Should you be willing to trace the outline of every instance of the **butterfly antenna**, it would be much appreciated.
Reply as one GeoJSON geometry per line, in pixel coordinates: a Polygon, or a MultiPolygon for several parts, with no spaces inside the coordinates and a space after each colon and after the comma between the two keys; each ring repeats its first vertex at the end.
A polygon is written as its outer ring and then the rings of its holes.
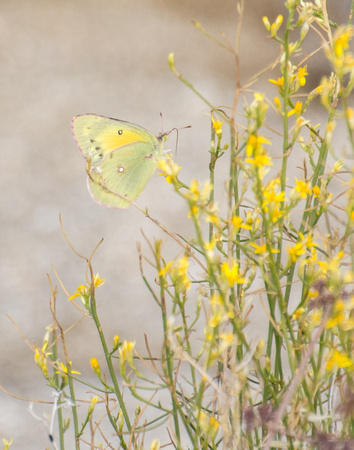
{"type": "Polygon", "coordinates": [[[184,126],[186,127],[178,128],[174,128],[172,129],[168,132],[167,132],[163,134],[168,135],[174,131],[176,131],[177,135],[176,140],[176,149],[175,151],[177,155],[178,142],[179,138],[179,131],[187,128],[191,128],[191,126],[184,126]]]}
{"type": "Polygon", "coordinates": [[[185,129],[187,128],[191,128],[191,126],[187,126],[180,128],[174,128],[167,132],[163,132],[163,115],[160,111],[161,125],[161,127],[162,131],[160,135],[161,137],[166,136],[167,136],[174,131],[176,131],[177,135],[176,142],[176,155],[177,153],[178,144],[179,134],[179,130],[185,129]]]}

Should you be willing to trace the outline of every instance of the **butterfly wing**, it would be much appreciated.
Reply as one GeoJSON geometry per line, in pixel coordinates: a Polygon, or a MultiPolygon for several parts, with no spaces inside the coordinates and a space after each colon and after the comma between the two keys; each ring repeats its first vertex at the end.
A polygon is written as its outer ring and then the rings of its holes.
{"type": "Polygon", "coordinates": [[[72,129],[75,140],[82,154],[86,160],[89,177],[89,188],[94,198],[98,202],[111,207],[126,208],[131,204],[123,198],[134,201],[143,190],[156,168],[157,160],[162,150],[161,144],[156,137],[142,127],[126,122],[93,114],[75,116],[72,122],[72,129]]]}
{"type": "Polygon", "coordinates": [[[130,202],[124,199],[133,201],[139,196],[144,189],[148,181],[156,170],[157,162],[156,158],[151,152],[151,145],[140,141],[139,143],[129,144],[114,151],[102,159],[96,167],[92,169],[88,182],[90,191],[94,199],[100,203],[108,206],[122,209],[130,206],[130,202]]]}

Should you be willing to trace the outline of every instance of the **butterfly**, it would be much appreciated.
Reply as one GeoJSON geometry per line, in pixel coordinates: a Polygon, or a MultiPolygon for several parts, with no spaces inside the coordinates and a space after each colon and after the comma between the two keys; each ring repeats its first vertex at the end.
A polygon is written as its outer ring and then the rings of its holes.
{"type": "Polygon", "coordinates": [[[86,162],[86,169],[88,176],[88,185],[90,193],[95,201],[106,206],[121,209],[128,208],[131,204],[143,191],[148,181],[156,170],[158,160],[162,157],[164,137],[169,133],[162,134],[157,137],[142,127],[128,122],[93,114],[85,114],[74,117],[72,121],[72,132],[77,145],[86,162]]]}

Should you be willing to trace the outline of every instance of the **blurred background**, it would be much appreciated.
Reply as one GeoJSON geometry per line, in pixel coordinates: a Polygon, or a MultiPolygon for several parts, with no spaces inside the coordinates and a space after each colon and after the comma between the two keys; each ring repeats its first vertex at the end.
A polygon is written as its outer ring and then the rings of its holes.
{"type": "MultiPolygon", "coordinates": [[[[232,106],[235,84],[234,57],[207,38],[191,24],[193,19],[199,20],[209,33],[222,40],[224,35],[233,47],[239,18],[236,1],[190,0],[82,0],[57,2],[48,0],[0,0],[0,50],[1,84],[0,122],[1,156],[1,262],[0,383],[11,395],[22,398],[52,401],[51,393],[33,359],[33,355],[20,332],[31,342],[41,346],[45,328],[52,322],[49,307],[50,292],[47,273],[58,288],[57,311],[64,330],[80,319],[80,315],[68,300],[53,272],[52,266],[71,295],[78,285],[85,284],[85,262],[75,255],[65,240],[59,221],[60,214],[68,237],[77,251],[88,257],[100,240],[105,238],[93,259],[93,270],[108,280],[98,291],[99,314],[109,343],[117,333],[122,339],[137,340],[137,347],[143,353],[144,332],[148,335],[152,349],[158,351],[162,345],[159,311],[141,280],[136,243],[140,241],[145,254],[150,255],[141,230],[151,239],[166,239],[166,253],[172,257],[180,250],[162,231],[135,209],[121,210],[108,209],[93,202],[87,190],[84,162],[72,138],[70,124],[73,116],[84,113],[95,113],[136,123],[157,135],[162,129],[161,112],[164,130],[191,125],[190,129],[180,131],[176,160],[182,168],[181,179],[188,183],[194,177],[207,179],[210,141],[210,114],[207,107],[173,75],[168,66],[168,53],[174,52],[177,69],[214,105],[232,106]]],[[[280,54],[277,44],[268,38],[261,18],[266,14],[272,23],[278,14],[284,13],[283,0],[246,0],[240,47],[240,67],[241,83],[260,71],[280,54]]],[[[47,426],[28,412],[29,404],[0,392],[0,438],[14,438],[13,449],[36,449],[50,446],[47,426]]],[[[193,231],[186,217],[186,207],[162,177],[153,177],[137,202],[171,231],[192,239],[193,231]]],[[[87,318],[67,334],[69,353],[74,359],[74,369],[79,370],[85,379],[91,378],[90,357],[101,355],[97,334],[91,321],[87,318]]],[[[308,91],[330,70],[322,56],[313,56],[307,63],[309,72],[308,91]]],[[[328,1],[329,16],[340,24],[348,19],[350,1],[328,1]]],[[[276,88],[266,80],[279,77],[278,70],[264,74],[252,88],[264,92],[271,98],[277,95],[276,88]]],[[[34,404],[34,412],[40,418],[52,411],[49,405],[34,404]]],[[[320,45],[319,37],[313,34],[313,47],[303,48],[303,57],[320,45]]],[[[251,319],[254,327],[259,331],[262,318],[255,311],[251,319]]],[[[176,149],[175,135],[171,135],[164,148],[176,149]]],[[[271,127],[277,128],[276,117],[271,116],[271,127]]],[[[272,153],[279,156],[280,149],[272,147],[272,153]]],[[[242,98],[237,111],[243,112],[242,98]]]]}

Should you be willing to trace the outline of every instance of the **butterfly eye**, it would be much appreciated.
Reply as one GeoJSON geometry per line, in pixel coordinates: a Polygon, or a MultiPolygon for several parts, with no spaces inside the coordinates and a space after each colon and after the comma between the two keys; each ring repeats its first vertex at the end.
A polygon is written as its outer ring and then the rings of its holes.
{"type": "Polygon", "coordinates": [[[123,173],[125,171],[124,167],[120,164],[118,164],[117,172],[119,173],[123,173]]]}
{"type": "Polygon", "coordinates": [[[121,129],[118,130],[118,135],[122,135],[123,134],[123,130],[121,129]]]}

